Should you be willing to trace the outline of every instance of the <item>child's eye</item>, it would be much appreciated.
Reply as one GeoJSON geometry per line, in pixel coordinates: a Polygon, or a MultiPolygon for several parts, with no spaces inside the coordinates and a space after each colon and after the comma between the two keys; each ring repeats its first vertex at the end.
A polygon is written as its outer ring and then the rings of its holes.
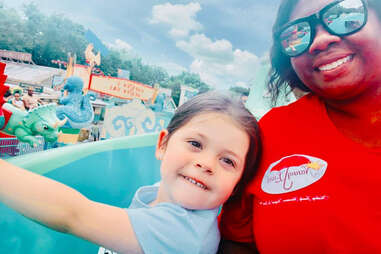
{"type": "Polygon", "coordinates": [[[202,146],[200,142],[196,141],[188,141],[188,143],[197,148],[202,148],[202,146]]]}
{"type": "Polygon", "coordinates": [[[235,167],[235,162],[232,160],[228,158],[222,158],[222,161],[227,164],[233,167],[235,167]]]}

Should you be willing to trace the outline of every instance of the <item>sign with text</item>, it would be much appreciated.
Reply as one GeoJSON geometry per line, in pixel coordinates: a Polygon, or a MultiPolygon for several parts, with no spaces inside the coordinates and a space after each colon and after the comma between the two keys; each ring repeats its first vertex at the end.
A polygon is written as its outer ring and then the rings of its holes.
{"type": "Polygon", "coordinates": [[[136,98],[145,101],[149,100],[155,94],[155,89],[147,85],[138,82],[125,79],[106,76],[98,75],[92,75],[90,81],[89,89],[97,92],[109,95],[115,97],[123,99],[132,99],[136,98]]]}

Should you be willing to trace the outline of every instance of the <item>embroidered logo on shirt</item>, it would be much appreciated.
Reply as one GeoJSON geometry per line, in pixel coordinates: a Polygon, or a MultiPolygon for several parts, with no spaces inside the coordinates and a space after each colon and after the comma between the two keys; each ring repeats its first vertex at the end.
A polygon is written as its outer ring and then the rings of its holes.
{"type": "Polygon", "coordinates": [[[327,162],[321,159],[310,156],[297,154],[285,157],[271,164],[263,177],[261,187],[264,192],[271,194],[281,194],[299,190],[312,184],[322,178],[327,168],[327,162]]]}

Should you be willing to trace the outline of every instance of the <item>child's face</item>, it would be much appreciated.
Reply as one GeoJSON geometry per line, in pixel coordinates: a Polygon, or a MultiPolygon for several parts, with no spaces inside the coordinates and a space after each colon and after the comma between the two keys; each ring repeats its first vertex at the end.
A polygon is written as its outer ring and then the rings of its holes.
{"type": "Polygon", "coordinates": [[[166,131],[160,132],[156,154],[157,158],[162,160],[161,169],[162,180],[156,202],[171,202],[179,204],[188,209],[209,209],[216,208],[228,199],[241,176],[245,166],[245,161],[249,146],[249,136],[237,123],[228,116],[220,113],[202,113],[192,118],[189,122],[174,132],[165,144],[166,131]]]}

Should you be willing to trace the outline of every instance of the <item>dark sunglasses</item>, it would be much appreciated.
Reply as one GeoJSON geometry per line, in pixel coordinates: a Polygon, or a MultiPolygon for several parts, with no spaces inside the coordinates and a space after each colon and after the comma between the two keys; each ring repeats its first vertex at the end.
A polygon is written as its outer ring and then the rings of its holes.
{"type": "Polygon", "coordinates": [[[339,36],[346,36],[357,32],[367,23],[367,10],[365,2],[362,0],[341,0],[330,3],[318,12],[307,17],[295,20],[284,25],[275,33],[275,39],[279,42],[283,53],[290,57],[295,57],[304,53],[311,45],[315,36],[317,24],[322,24],[325,29],[331,34],[339,36]]]}

